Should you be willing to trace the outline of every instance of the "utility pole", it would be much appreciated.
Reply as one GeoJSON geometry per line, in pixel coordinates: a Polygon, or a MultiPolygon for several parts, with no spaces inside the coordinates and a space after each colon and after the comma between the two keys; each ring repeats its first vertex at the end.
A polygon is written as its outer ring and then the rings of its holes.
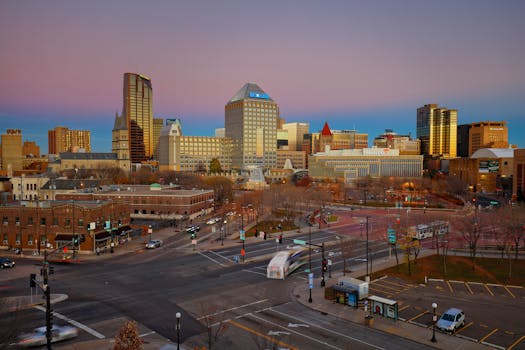
{"type": "Polygon", "coordinates": [[[366,216],[366,278],[368,281],[369,277],[369,224],[369,216],[366,216]]]}
{"type": "MultiPolygon", "coordinates": [[[[309,246],[309,273],[312,273],[312,268],[311,251],[311,225],[309,225],[309,242],[308,240],[309,246]]],[[[313,289],[309,288],[309,297],[308,302],[311,303],[312,303],[312,290],[313,289]]]]}

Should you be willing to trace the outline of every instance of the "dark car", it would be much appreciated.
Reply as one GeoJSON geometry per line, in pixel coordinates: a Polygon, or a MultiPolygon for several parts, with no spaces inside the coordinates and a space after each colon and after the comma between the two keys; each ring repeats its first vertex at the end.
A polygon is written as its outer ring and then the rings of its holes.
{"type": "Polygon", "coordinates": [[[0,267],[1,269],[6,268],[11,268],[15,267],[15,262],[10,259],[6,257],[0,257],[0,267]]]}

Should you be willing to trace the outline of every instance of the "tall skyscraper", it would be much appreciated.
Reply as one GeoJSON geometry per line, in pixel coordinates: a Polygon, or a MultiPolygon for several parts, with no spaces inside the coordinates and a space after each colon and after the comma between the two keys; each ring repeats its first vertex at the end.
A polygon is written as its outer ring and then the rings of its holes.
{"type": "Polygon", "coordinates": [[[483,122],[471,123],[469,130],[469,157],[480,148],[509,148],[508,137],[508,132],[507,123],[504,121],[497,122],[493,121],[487,121],[483,122]]]}
{"type": "Polygon", "coordinates": [[[436,104],[428,104],[417,109],[417,136],[421,141],[421,151],[423,155],[442,158],[455,158],[457,150],[457,110],[444,108],[440,107],[436,104]]]}
{"type": "Polygon", "coordinates": [[[7,171],[8,176],[12,176],[12,172],[22,170],[23,168],[22,145],[22,131],[19,129],[7,129],[5,133],[1,135],[0,140],[0,146],[1,162],[2,170],[7,171]]]}
{"type": "Polygon", "coordinates": [[[130,157],[132,163],[138,163],[150,159],[153,155],[155,147],[153,133],[153,108],[152,87],[151,80],[146,76],[134,73],[124,73],[123,108],[122,114],[126,121],[127,128],[129,133],[130,157]]]}
{"type": "Polygon", "coordinates": [[[228,102],[225,107],[225,134],[227,138],[231,138],[234,143],[234,149],[232,159],[232,167],[236,169],[251,169],[259,167],[266,169],[274,167],[277,161],[277,124],[279,116],[279,109],[277,104],[257,84],[251,83],[246,83],[228,102]]]}
{"type": "Polygon", "coordinates": [[[126,119],[123,115],[119,116],[117,113],[115,116],[114,126],[112,130],[112,153],[116,153],[119,160],[126,161],[130,161],[129,131],[127,127],[126,119]]]}
{"type": "Polygon", "coordinates": [[[164,119],[160,118],[154,118],[153,121],[153,143],[154,147],[153,158],[158,161],[159,144],[160,132],[164,125],[164,119]]]}
{"type": "Polygon", "coordinates": [[[90,131],[86,130],[72,130],[66,127],[58,126],[52,130],[48,130],[48,154],[59,154],[63,152],[77,152],[82,150],[88,153],[91,152],[90,137],[90,131]]]}

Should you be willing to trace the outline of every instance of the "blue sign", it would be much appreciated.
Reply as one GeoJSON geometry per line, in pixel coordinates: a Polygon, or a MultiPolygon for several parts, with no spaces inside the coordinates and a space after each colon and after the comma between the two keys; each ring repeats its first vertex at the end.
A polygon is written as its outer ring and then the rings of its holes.
{"type": "Polygon", "coordinates": [[[245,239],[245,232],[244,230],[240,230],[240,240],[244,241],[245,239]]]}
{"type": "Polygon", "coordinates": [[[249,93],[249,97],[251,98],[266,99],[270,99],[269,95],[265,93],[262,93],[250,91],[249,93]]]}
{"type": "Polygon", "coordinates": [[[396,243],[396,233],[395,229],[393,229],[389,228],[387,231],[389,243],[393,244],[396,243]]]}
{"type": "Polygon", "coordinates": [[[308,276],[309,289],[313,289],[313,281],[314,275],[313,273],[309,273],[308,276]]]}

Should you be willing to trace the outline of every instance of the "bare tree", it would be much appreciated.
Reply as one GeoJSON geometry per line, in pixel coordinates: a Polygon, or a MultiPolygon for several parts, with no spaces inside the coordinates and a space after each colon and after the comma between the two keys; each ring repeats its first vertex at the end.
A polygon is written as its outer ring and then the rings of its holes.
{"type": "Polygon", "coordinates": [[[225,320],[225,313],[220,311],[219,307],[214,304],[209,304],[202,302],[200,304],[201,315],[200,319],[202,323],[203,322],[206,329],[208,348],[210,350],[212,349],[214,345],[218,342],[223,333],[227,330],[228,326],[227,320],[225,320]]]}
{"type": "Polygon", "coordinates": [[[486,224],[485,220],[486,216],[485,213],[476,209],[475,213],[471,215],[460,217],[455,220],[454,226],[459,236],[466,242],[469,252],[469,256],[474,264],[477,253],[478,244],[482,235],[483,230],[485,230],[486,224]]]}
{"type": "Polygon", "coordinates": [[[143,342],[139,335],[137,326],[136,322],[132,321],[126,321],[124,325],[120,328],[119,332],[115,338],[115,344],[112,350],[141,350],[143,342]]]}
{"type": "Polygon", "coordinates": [[[342,238],[340,241],[341,257],[343,261],[343,276],[344,274],[345,276],[346,272],[351,272],[350,268],[351,267],[347,266],[348,259],[350,259],[355,252],[356,243],[356,239],[346,239],[342,238]]]}

